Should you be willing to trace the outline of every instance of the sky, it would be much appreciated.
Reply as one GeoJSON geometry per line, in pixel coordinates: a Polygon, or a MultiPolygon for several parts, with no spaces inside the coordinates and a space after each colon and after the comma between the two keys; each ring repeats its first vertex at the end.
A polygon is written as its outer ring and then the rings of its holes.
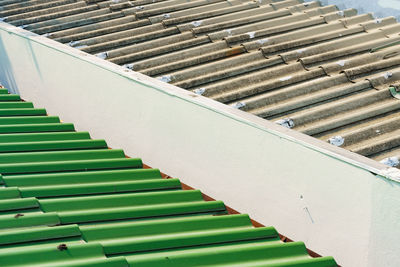
{"type": "MultiPolygon", "coordinates": [[[[323,5],[330,5],[335,4],[341,9],[356,8],[359,14],[371,12],[375,14],[373,15],[378,18],[384,18],[382,17],[392,16],[396,17],[400,23],[400,0],[321,0],[323,5]]],[[[308,2],[313,0],[307,0],[308,2]]]]}

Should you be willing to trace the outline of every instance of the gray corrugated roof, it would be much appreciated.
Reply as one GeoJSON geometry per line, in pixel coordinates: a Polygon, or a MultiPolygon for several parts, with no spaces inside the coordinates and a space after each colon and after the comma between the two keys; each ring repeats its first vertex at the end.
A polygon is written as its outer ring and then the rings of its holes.
{"type": "Polygon", "coordinates": [[[400,102],[388,88],[400,82],[400,26],[393,17],[374,19],[371,14],[357,15],[356,9],[339,10],[334,6],[321,6],[319,2],[302,3],[298,0],[272,1],[224,0],[195,0],[81,1],[64,0],[52,1],[31,0],[23,2],[10,0],[2,3],[0,15],[7,22],[99,56],[110,61],[246,111],[369,157],[395,165],[400,155],[400,126],[399,122],[400,102]]]}

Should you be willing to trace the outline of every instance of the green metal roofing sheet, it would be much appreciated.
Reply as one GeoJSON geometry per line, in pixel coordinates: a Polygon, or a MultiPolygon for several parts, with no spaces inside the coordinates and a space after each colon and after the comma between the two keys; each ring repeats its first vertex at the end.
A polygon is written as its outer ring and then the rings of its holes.
{"type": "Polygon", "coordinates": [[[126,158],[122,150],[108,149],[105,140],[92,140],[87,132],[75,132],[73,124],[61,123],[58,117],[46,116],[45,109],[35,109],[31,103],[21,101],[19,96],[7,94],[6,90],[0,88],[0,186],[0,266],[136,266],[329,266],[337,266],[332,257],[311,258],[308,254],[305,246],[302,242],[282,243],[277,232],[273,227],[254,227],[248,215],[241,214],[229,215],[222,201],[205,201],[199,190],[182,190],[179,179],[163,179],[158,169],[144,169],[141,159],[126,158]]]}

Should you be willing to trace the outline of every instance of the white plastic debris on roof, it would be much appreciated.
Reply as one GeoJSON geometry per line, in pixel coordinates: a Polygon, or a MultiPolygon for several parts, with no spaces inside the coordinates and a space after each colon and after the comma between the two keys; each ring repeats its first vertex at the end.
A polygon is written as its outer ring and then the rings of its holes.
{"type": "Polygon", "coordinates": [[[96,54],[96,56],[102,59],[107,59],[108,55],[108,53],[106,52],[103,52],[96,54]]]}
{"type": "Polygon", "coordinates": [[[232,29],[225,29],[224,31],[228,33],[229,36],[232,36],[232,29]]]}
{"type": "Polygon", "coordinates": [[[250,39],[253,39],[255,36],[256,32],[247,32],[246,34],[248,35],[250,39]]]}
{"type": "Polygon", "coordinates": [[[286,119],[282,119],[275,121],[275,123],[285,127],[288,128],[293,128],[295,125],[294,121],[290,118],[284,118],[286,119]]]}
{"type": "Polygon", "coordinates": [[[286,76],[281,78],[280,77],[280,81],[287,81],[291,79],[293,77],[291,76],[286,76]]]}
{"type": "Polygon", "coordinates": [[[122,66],[125,67],[125,68],[133,70],[134,66],[134,63],[129,63],[131,64],[126,64],[122,66]]]}
{"type": "Polygon", "coordinates": [[[203,95],[205,93],[206,89],[204,88],[197,88],[199,89],[195,89],[193,92],[198,95],[203,95]]]}
{"type": "Polygon", "coordinates": [[[199,21],[194,21],[190,23],[195,27],[198,27],[203,23],[200,19],[199,21]]]}
{"type": "Polygon", "coordinates": [[[333,136],[335,137],[331,137],[329,140],[329,143],[336,146],[340,146],[339,147],[344,144],[345,139],[341,136],[333,136]]]}
{"type": "Polygon", "coordinates": [[[166,75],[162,76],[157,78],[157,79],[164,82],[168,83],[172,81],[172,76],[170,75],[166,75]]]}
{"type": "Polygon", "coordinates": [[[79,41],[72,41],[68,43],[69,46],[74,47],[78,46],[80,43],[79,41]]]}
{"type": "Polygon", "coordinates": [[[295,51],[299,54],[301,54],[307,50],[306,48],[302,48],[295,51]]]}
{"type": "Polygon", "coordinates": [[[232,107],[234,107],[234,108],[238,109],[242,108],[246,106],[246,104],[242,102],[237,102],[233,104],[232,103],[232,107]]]}
{"type": "Polygon", "coordinates": [[[259,44],[263,44],[268,42],[270,40],[267,38],[263,38],[265,39],[261,39],[257,41],[259,44]]]}
{"type": "Polygon", "coordinates": [[[392,72],[385,72],[387,73],[383,74],[383,77],[386,79],[388,79],[393,76],[392,72]]]}
{"type": "Polygon", "coordinates": [[[400,161],[399,157],[393,156],[395,157],[389,157],[382,160],[380,162],[388,166],[392,167],[396,167],[400,165],[400,161]]]}

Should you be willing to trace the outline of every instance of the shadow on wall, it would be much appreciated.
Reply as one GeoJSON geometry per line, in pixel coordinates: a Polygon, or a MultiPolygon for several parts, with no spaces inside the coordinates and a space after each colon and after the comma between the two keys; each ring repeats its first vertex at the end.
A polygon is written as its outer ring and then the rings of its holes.
{"type": "MultiPolygon", "coordinates": [[[[357,9],[359,14],[372,12],[376,18],[382,18],[390,16],[396,17],[397,21],[400,21],[400,0],[321,0],[320,2],[324,5],[337,5],[339,9],[343,10],[346,9],[353,8],[357,9]]],[[[305,0],[309,2],[314,0],[305,0]]]]}
{"type": "Polygon", "coordinates": [[[6,52],[2,37],[0,35],[0,66],[1,64],[0,73],[0,81],[2,85],[6,88],[10,90],[11,93],[19,94],[17,87],[16,81],[15,81],[13,72],[12,67],[12,65],[6,52]]]}

